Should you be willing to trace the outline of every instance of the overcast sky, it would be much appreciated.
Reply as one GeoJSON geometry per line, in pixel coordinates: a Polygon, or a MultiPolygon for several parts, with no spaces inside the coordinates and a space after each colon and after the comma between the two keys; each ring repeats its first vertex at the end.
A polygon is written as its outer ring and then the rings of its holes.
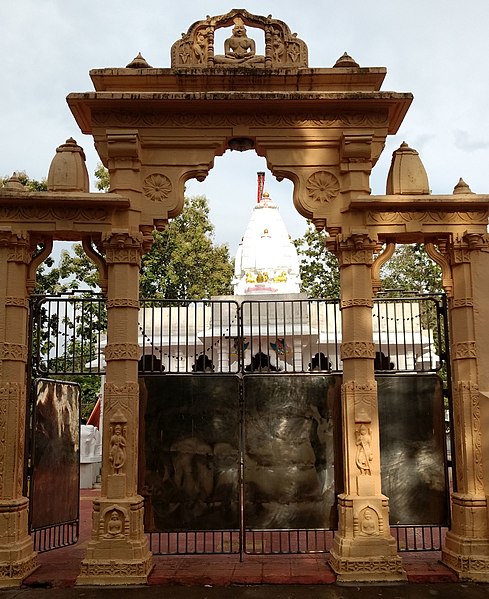
{"type": "MultiPolygon", "coordinates": [[[[427,171],[432,193],[450,193],[461,176],[475,193],[489,193],[489,7],[486,0],[350,0],[342,2],[325,0],[249,0],[237,3],[218,0],[193,0],[178,2],[155,0],[0,0],[0,54],[3,65],[0,83],[0,176],[9,175],[16,170],[24,170],[34,179],[46,177],[55,148],[71,136],[85,149],[90,177],[99,162],[90,137],[81,134],[64,99],[69,93],[93,90],[88,73],[92,68],[124,67],[140,52],[153,67],[170,67],[170,46],[196,21],[241,7],[255,14],[270,15],[286,22],[308,46],[310,67],[331,67],[346,50],[362,67],[387,67],[388,73],[382,91],[412,92],[415,99],[397,135],[390,137],[372,176],[372,194],[383,194],[392,153],[404,140],[419,152],[427,171]]],[[[228,152],[216,162],[205,183],[188,182],[188,195],[205,194],[209,199],[218,242],[228,242],[233,256],[256,198],[256,171],[266,169],[264,160],[251,153],[228,152]]],[[[267,172],[266,188],[276,202],[292,236],[301,236],[306,223],[292,206],[292,183],[285,181],[279,183],[267,172]]]]}

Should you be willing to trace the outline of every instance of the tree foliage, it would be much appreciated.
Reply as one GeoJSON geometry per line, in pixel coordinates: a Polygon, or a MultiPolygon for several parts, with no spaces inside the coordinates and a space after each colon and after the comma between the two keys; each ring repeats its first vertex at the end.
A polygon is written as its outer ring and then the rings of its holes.
{"type": "MultiPolygon", "coordinates": [[[[22,184],[24,185],[28,191],[47,191],[47,180],[45,179],[37,180],[29,178],[29,177],[25,171],[18,171],[14,173],[22,184]]],[[[10,178],[9,176],[5,176],[1,178],[1,186],[6,185],[10,178]]]]}
{"type": "Polygon", "coordinates": [[[393,290],[414,291],[420,293],[439,293],[443,291],[442,284],[441,269],[428,255],[425,251],[422,244],[411,244],[407,245],[398,245],[392,257],[381,269],[382,290],[393,290]]]}
{"type": "Polygon", "coordinates": [[[98,163],[97,168],[94,173],[97,180],[96,186],[98,190],[104,192],[108,192],[110,187],[110,178],[108,170],[100,163],[98,163]]]}
{"type": "Polygon", "coordinates": [[[215,295],[231,294],[231,281],[233,273],[233,266],[227,245],[215,245],[213,241],[214,228],[209,219],[209,209],[207,199],[203,196],[186,198],[183,212],[169,223],[164,232],[154,232],[154,243],[150,252],[143,257],[140,281],[141,296],[165,299],[195,299],[208,298],[215,295]]]}
{"type": "MultiPolygon", "coordinates": [[[[400,291],[410,291],[422,293],[439,293],[443,291],[441,281],[441,269],[425,252],[422,244],[397,245],[393,257],[381,268],[382,291],[395,290],[398,296],[400,291]]],[[[310,222],[304,236],[294,241],[301,261],[300,268],[302,280],[302,289],[310,297],[338,297],[340,292],[339,281],[339,271],[336,257],[326,249],[325,244],[328,235],[323,231],[318,232],[310,222]]]]}
{"type": "Polygon", "coordinates": [[[324,231],[318,231],[309,220],[304,236],[294,241],[300,260],[300,273],[302,281],[302,291],[312,298],[331,298],[339,296],[339,272],[337,259],[325,246],[327,235],[324,231]]]}

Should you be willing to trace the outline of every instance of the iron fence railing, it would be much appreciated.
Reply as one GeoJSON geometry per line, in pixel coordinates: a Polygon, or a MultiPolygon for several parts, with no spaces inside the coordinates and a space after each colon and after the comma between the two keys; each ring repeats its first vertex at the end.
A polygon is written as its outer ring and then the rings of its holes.
{"type": "MultiPolygon", "coordinates": [[[[138,326],[138,342],[141,350],[140,371],[145,374],[211,372],[228,373],[264,372],[269,373],[342,372],[341,351],[342,334],[340,304],[338,300],[295,299],[247,300],[240,304],[233,300],[172,301],[151,299],[141,299],[138,326]]],[[[34,376],[51,376],[101,374],[105,372],[104,350],[106,343],[106,306],[103,296],[75,293],[67,295],[34,297],[31,303],[31,363],[34,376]]],[[[375,350],[375,370],[385,372],[437,371],[443,368],[447,358],[442,295],[412,295],[401,297],[377,297],[372,313],[375,350]]]]}

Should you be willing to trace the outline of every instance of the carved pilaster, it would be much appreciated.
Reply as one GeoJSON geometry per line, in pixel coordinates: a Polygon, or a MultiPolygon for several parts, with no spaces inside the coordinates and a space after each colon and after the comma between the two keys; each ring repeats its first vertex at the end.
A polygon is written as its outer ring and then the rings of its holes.
{"type": "Polygon", "coordinates": [[[139,299],[138,294],[139,268],[146,238],[138,231],[114,230],[102,237],[102,246],[107,267],[107,344],[105,350],[107,367],[104,391],[103,448],[101,497],[94,502],[92,517],[92,535],[77,584],[138,584],[145,583],[153,565],[143,525],[143,499],[137,493],[139,393],[137,362],[140,356],[138,341],[138,321],[139,299]]]}
{"type": "Polygon", "coordinates": [[[337,581],[346,583],[359,582],[400,582],[406,580],[406,573],[403,569],[401,559],[396,553],[396,544],[394,538],[390,536],[388,516],[388,499],[382,496],[376,497],[361,498],[340,494],[338,498],[339,524],[339,529],[348,532],[335,534],[334,542],[329,561],[330,565],[337,575],[337,581]]]}
{"type": "Polygon", "coordinates": [[[0,588],[14,587],[19,586],[23,579],[38,567],[37,555],[34,551],[32,540],[28,533],[28,500],[22,495],[25,442],[24,436],[26,412],[25,384],[8,382],[0,385],[0,588]]]}
{"type": "Polygon", "coordinates": [[[372,408],[376,406],[377,394],[377,383],[373,380],[360,384],[350,381],[343,384],[343,393],[348,404],[353,406],[355,423],[372,423],[372,408]]]}
{"type": "Polygon", "coordinates": [[[340,267],[342,329],[341,357],[343,362],[342,409],[342,426],[344,457],[344,473],[345,493],[338,497],[339,526],[331,552],[330,564],[337,574],[338,580],[343,582],[364,581],[406,580],[406,576],[396,552],[395,540],[390,536],[388,500],[381,492],[379,423],[377,401],[377,387],[374,376],[375,346],[373,342],[372,319],[373,295],[371,270],[374,252],[379,249],[377,240],[371,239],[366,231],[358,231],[348,236],[338,234],[329,246],[338,256],[340,267]]]}
{"type": "Polygon", "coordinates": [[[92,537],[89,543],[86,556],[82,562],[80,574],[76,584],[105,584],[109,585],[124,584],[144,584],[153,566],[153,562],[144,531],[143,500],[137,493],[138,415],[139,386],[137,382],[106,382],[104,389],[104,421],[102,481],[101,498],[94,501],[92,517],[92,537]]]}
{"type": "Polygon", "coordinates": [[[114,230],[109,233],[102,236],[102,243],[105,254],[105,259],[108,264],[130,264],[140,267],[141,261],[141,256],[143,245],[143,236],[140,232],[134,233],[130,233],[126,231],[116,231],[114,230]]]}
{"type": "Polygon", "coordinates": [[[489,341],[486,319],[483,315],[486,310],[489,287],[487,280],[487,268],[489,264],[489,243],[487,234],[469,231],[451,242],[447,251],[453,278],[453,296],[450,300],[450,343],[453,375],[452,384],[453,394],[454,450],[457,469],[456,492],[452,494],[452,524],[442,554],[443,562],[458,573],[461,580],[489,581],[489,534],[487,498],[489,494],[487,462],[489,447],[483,434],[483,424],[489,416],[487,401],[489,389],[489,378],[487,374],[488,347],[489,341]]]}

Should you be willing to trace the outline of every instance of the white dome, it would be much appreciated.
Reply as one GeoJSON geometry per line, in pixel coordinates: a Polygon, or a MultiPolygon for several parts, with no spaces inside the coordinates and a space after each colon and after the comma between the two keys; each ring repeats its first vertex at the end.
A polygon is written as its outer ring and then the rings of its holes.
{"type": "Polygon", "coordinates": [[[255,205],[251,217],[244,235],[236,253],[235,264],[234,295],[242,295],[272,293],[300,293],[299,262],[297,252],[280,215],[278,206],[265,193],[262,200],[255,205]]]}

